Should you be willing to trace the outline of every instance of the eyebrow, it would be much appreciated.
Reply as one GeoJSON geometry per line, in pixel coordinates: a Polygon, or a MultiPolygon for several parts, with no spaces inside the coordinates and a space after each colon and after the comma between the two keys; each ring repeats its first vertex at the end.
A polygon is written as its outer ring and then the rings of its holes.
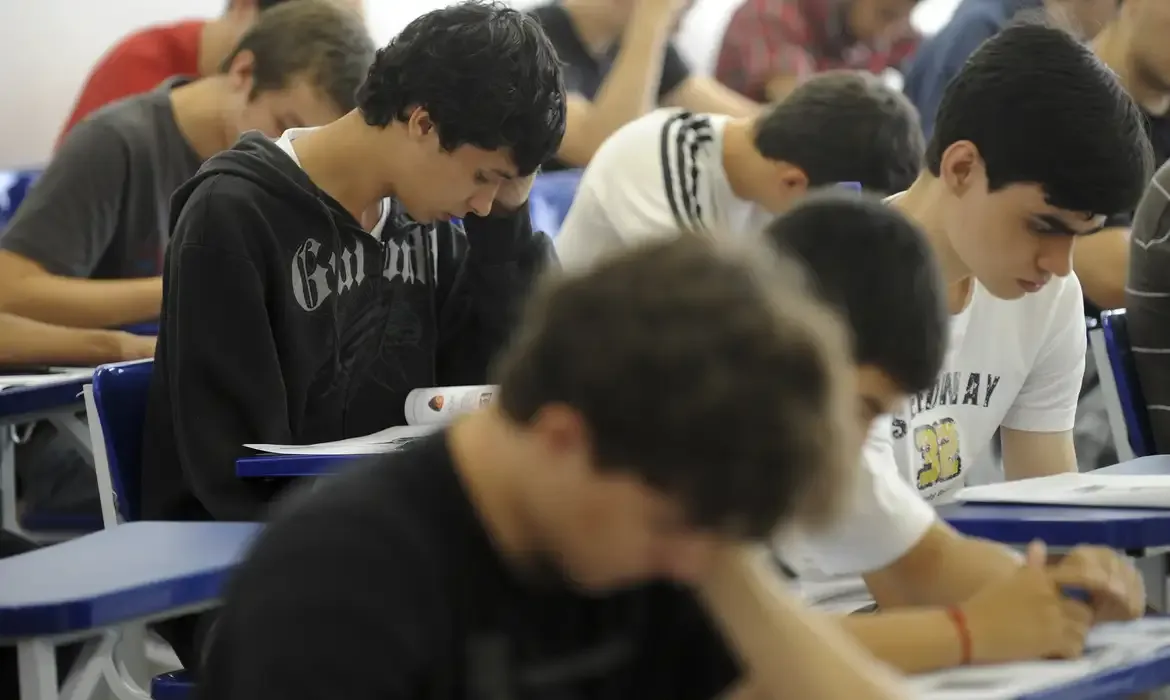
{"type": "Polygon", "coordinates": [[[506,180],[511,180],[516,178],[518,176],[516,174],[507,172],[499,169],[492,169],[493,173],[506,180]]]}
{"type": "MultiPolygon", "coordinates": [[[[1087,231],[1079,231],[1075,230],[1057,216],[1050,214],[1036,214],[1034,218],[1038,220],[1051,229],[1053,233],[1069,235],[1086,235],[1098,232],[1104,229],[1104,225],[1099,225],[1087,231]]],[[[1094,217],[1090,214],[1085,219],[1090,219],[1094,217]]]]}

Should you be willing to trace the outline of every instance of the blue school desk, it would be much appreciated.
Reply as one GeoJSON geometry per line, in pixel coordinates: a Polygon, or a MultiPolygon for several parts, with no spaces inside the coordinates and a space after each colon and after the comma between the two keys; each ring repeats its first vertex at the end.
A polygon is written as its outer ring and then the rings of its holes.
{"type": "Polygon", "coordinates": [[[252,523],[186,523],[138,522],[122,525],[36,551],[0,560],[0,645],[16,646],[21,659],[22,700],[56,700],[62,695],[58,686],[54,648],[59,644],[84,639],[88,641],[65,686],[74,690],[84,682],[96,688],[101,676],[91,671],[117,640],[115,632],[121,626],[145,623],[205,610],[217,605],[225,581],[232,568],[240,561],[260,526],[252,523]]]}
{"type": "Polygon", "coordinates": [[[263,454],[237,459],[237,476],[243,478],[286,478],[327,475],[348,464],[354,463],[368,455],[288,455],[263,454]]]}
{"type": "Polygon", "coordinates": [[[16,387],[0,390],[0,491],[3,529],[33,539],[39,539],[36,535],[23,530],[17,518],[15,480],[16,473],[12,427],[42,420],[51,422],[60,434],[70,439],[82,454],[92,459],[89,432],[85,422],[76,416],[84,407],[81,395],[83,387],[92,380],[87,377],[70,377],[57,383],[23,387],[16,387]]]}

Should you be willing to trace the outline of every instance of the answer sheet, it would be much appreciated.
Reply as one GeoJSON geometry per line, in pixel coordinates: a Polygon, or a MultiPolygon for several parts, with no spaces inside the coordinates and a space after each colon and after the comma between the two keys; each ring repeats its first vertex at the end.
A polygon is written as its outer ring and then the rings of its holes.
{"type": "Polygon", "coordinates": [[[909,679],[909,684],[919,697],[928,700],[1010,700],[1045,689],[1076,682],[1091,675],[1129,666],[1151,657],[1170,646],[1170,618],[1150,617],[1131,622],[1102,624],[1089,633],[1084,658],[1067,661],[1037,661],[985,666],[969,666],[914,676],[909,679]]]}
{"type": "Polygon", "coordinates": [[[61,368],[60,370],[55,369],[50,373],[45,373],[21,375],[0,375],[0,391],[7,389],[21,387],[30,387],[73,382],[79,379],[92,379],[94,368],[61,368]]]}
{"type": "Polygon", "coordinates": [[[305,445],[245,444],[244,447],[262,452],[287,455],[349,455],[376,454],[395,451],[411,441],[439,430],[443,426],[431,425],[423,426],[396,426],[365,436],[329,442],[305,445]]]}
{"type": "Polygon", "coordinates": [[[1086,473],[1069,473],[994,484],[962,488],[956,495],[956,501],[971,503],[998,503],[1110,507],[1165,508],[1170,506],[1170,475],[1117,475],[1086,473]]]}

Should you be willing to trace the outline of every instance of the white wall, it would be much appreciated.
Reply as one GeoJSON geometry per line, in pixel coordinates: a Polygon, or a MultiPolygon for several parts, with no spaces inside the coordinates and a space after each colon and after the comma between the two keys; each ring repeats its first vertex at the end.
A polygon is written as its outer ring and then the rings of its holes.
{"type": "MultiPolygon", "coordinates": [[[[0,168],[14,168],[44,164],[86,74],[105,49],[126,33],[144,25],[193,17],[210,17],[221,11],[225,0],[0,0],[0,131],[0,168]]],[[[740,0],[699,0],[683,26],[679,44],[697,68],[709,68],[729,14],[740,0]]],[[[375,39],[383,44],[418,14],[446,5],[448,0],[365,0],[368,20],[375,39]]],[[[927,30],[937,30],[959,0],[924,0],[916,15],[916,24],[927,30]]],[[[542,0],[512,0],[517,7],[536,5],[542,0]]]]}

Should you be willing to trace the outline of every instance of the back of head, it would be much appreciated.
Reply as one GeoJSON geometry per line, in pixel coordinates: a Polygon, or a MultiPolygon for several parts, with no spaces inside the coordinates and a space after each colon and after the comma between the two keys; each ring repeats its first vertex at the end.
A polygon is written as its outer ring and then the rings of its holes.
{"type": "Polygon", "coordinates": [[[411,107],[424,107],[436,125],[442,147],[448,152],[466,144],[489,152],[507,148],[521,175],[529,174],[558,150],[565,128],[565,91],[557,53],[535,19],[498,3],[466,2],[430,12],[414,20],[384,48],[380,49],[357,98],[366,122],[383,127],[393,120],[406,121],[411,107]]]}
{"type": "Polygon", "coordinates": [[[578,275],[552,277],[530,303],[517,340],[498,362],[499,406],[514,422],[531,423],[546,405],[567,405],[579,413],[588,429],[593,462],[598,469],[630,473],[681,503],[691,525],[741,537],[766,537],[780,522],[796,518],[816,524],[830,514],[856,456],[844,377],[848,361],[844,331],[837,319],[806,291],[798,266],[778,258],[761,240],[747,250],[731,251],[689,235],[628,250],[578,275]]]}
{"type": "Polygon", "coordinates": [[[892,378],[904,393],[914,393],[933,385],[943,362],[947,341],[948,315],[942,278],[926,238],[915,225],[900,212],[869,196],[827,191],[807,197],[767,227],[766,236],[783,251],[804,264],[822,298],[838,310],[852,330],[854,359],[859,364],[876,366],[892,378]]]}
{"type": "Polygon", "coordinates": [[[967,141],[975,145],[986,169],[989,192],[1015,184],[1039,184],[1051,206],[1071,211],[1108,215],[1129,210],[1135,205],[1151,175],[1153,166],[1151,149],[1140,111],[1113,74],[1089,49],[1063,30],[1032,23],[1012,25],[982,44],[946,88],[937,113],[935,128],[927,150],[927,168],[938,177],[944,152],[956,142],[967,141]]]}
{"type": "Polygon", "coordinates": [[[222,64],[222,71],[227,72],[237,56],[246,51],[254,55],[253,94],[283,89],[295,78],[304,78],[342,112],[348,112],[356,106],[355,95],[374,57],[374,45],[360,16],[331,0],[297,0],[293,2],[283,2],[263,12],[222,64]]]}
{"type": "Polygon", "coordinates": [[[861,182],[866,190],[889,194],[906,190],[922,168],[923,138],[916,110],[906,98],[869,73],[846,71],[830,71],[816,76],[799,86],[785,99],[772,107],[757,121],[755,143],[757,150],[769,160],[786,162],[803,169],[812,188],[843,181],[861,182]]]}

